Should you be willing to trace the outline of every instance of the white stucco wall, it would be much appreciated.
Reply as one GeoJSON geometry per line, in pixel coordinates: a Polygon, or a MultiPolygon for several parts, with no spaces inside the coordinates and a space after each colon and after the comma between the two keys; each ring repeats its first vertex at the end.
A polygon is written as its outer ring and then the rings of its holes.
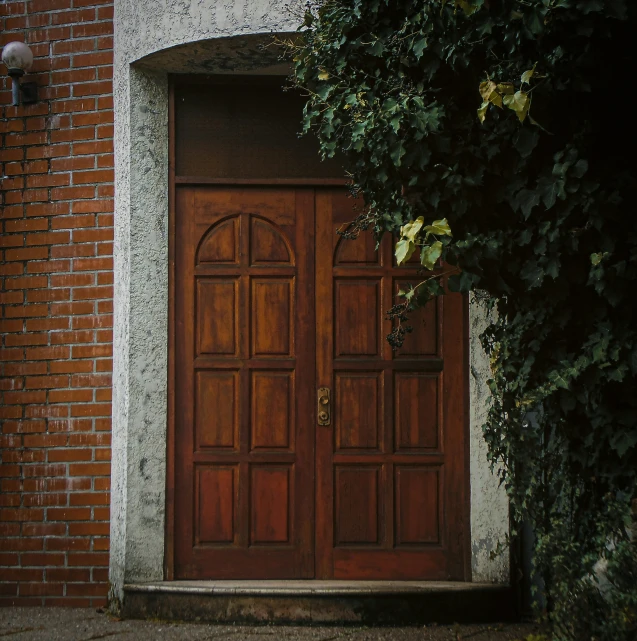
{"type": "MultiPolygon", "coordinates": [[[[286,0],[120,0],[115,3],[115,63],[114,67],[116,192],[115,203],[115,273],[112,503],[110,580],[112,598],[121,599],[123,583],[162,580],[164,555],[166,456],[168,273],[168,110],[167,73],[191,72],[210,73],[281,73],[277,50],[268,45],[271,33],[294,32],[299,21],[286,0]]],[[[472,352],[471,401],[471,441],[472,561],[473,581],[508,581],[508,559],[490,561],[488,552],[508,529],[507,502],[487,468],[479,421],[485,410],[485,373],[489,366],[473,337],[472,352]]],[[[472,307],[472,329],[477,329],[481,321],[472,307]]],[[[303,0],[296,0],[296,6],[302,10],[303,0]]]]}

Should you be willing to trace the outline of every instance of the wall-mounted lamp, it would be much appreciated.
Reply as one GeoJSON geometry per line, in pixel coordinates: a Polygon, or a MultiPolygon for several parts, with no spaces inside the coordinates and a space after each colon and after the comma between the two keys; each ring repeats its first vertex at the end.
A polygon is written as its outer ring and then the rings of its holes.
{"type": "Polygon", "coordinates": [[[12,80],[12,89],[13,105],[17,106],[20,104],[29,104],[37,102],[37,84],[32,82],[26,83],[20,83],[20,79],[30,68],[33,62],[33,54],[29,46],[22,42],[15,41],[7,44],[3,47],[2,54],[2,60],[8,69],[8,74],[12,80]]]}

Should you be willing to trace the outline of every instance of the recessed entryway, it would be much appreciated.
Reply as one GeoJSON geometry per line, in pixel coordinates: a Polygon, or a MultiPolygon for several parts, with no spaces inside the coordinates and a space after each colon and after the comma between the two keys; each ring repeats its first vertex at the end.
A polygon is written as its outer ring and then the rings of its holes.
{"type": "Polygon", "coordinates": [[[417,261],[399,269],[393,262],[391,238],[385,237],[377,251],[371,234],[352,241],[340,238],[335,231],[355,217],[355,201],[340,187],[224,186],[178,184],[175,197],[174,408],[174,579],[387,579],[466,580],[467,550],[465,545],[466,309],[462,296],[448,294],[412,317],[417,329],[395,353],[384,338],[393,328],[386,315],[399,289],[419,280],[417,261]]]}

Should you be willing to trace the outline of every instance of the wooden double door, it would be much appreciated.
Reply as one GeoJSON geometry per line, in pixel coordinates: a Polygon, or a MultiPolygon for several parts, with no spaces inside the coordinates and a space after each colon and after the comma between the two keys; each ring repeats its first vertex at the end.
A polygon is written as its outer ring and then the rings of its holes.
{"type": "Polygon", "coordinates": [[[393,266],[391,239],[386,237],[377,251],[370,233],[354,241],[341,239],[334,231],[356,215],[353,201],[342,188],[234,187],[182,186],[176,192],[175,285],[174,577],[180,579],[468,579],[466,566],[465,387],[465,310],[462,296],[446,295],[412,318],[417,327],[396,354],[384,339],[392,328],[385,312],[393,306],[397,289],[418,280],[417,262],[401,268],[393,266]]]}

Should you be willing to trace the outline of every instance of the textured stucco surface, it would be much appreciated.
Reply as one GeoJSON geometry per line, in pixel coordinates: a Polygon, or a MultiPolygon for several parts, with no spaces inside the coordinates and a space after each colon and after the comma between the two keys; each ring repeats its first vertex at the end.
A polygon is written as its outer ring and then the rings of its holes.
{"type": "Polygon", "coordinates": [[[115,273],[112,502],[110,579],[112,598],[121,599],[123,582],[163,579],[165,515],[167,375],[168,246],[167,230],[168,210],[168,72],[231,73],[271,73],[280,67],[278,52],[269,45],[271,33],[293,31],[299,20],[286,2],[279,0],[251,0],[219,2],[215,0],[119,0],[115,5],[115,56],[114,77],[116,184],[114,269],[115,273]]]}
{"type": "Polygon", "coordinates": [[[470,458],[471,508],[471,546],[472,576],[474,581],[503,583],[509,581],[509,557],[506,551],[491,560],[490,553],[496,549],[498,542],[504,544],[509,525],[509,511],[508,502],[504,488],[499,486],[498,478],[491,472],[487,457],[487,447],[482,434],[482,427],[489,408],[489,393],[487,382],[490,376],[489,360],[480,343],[479,337],[489,322],[485,308],[472,297],[470,308],[470,458]]]}
{"type": "MultiPolygon", "coordinates": [[[[114,73],[116,186],[115,210],[115,273],[112,500],[110,577],[112,598],[121,599],[124,582],[163,580],[165,513],[167,376],[168,245],[167,231],[168,209],[168,73],[281,73],[284,68],[277,50],[270,45],[271,34],[294,32],[303,0],[293,0],[297,15],[284,0],[120,0],[115,3],[115,62],[114,73]]],[[[492,563],[488,554],[507,527],[506,503],[487,467],[480,427],[486,405],[484,378],[489,365],[472,336],[472,368],[481,378],[471,377],[471,454],[473,581],[507,581],[509,567],[504,558],[492,563]]],[[[476,332],[481,322],[472,310],[472,332],[476,332]]]]}

